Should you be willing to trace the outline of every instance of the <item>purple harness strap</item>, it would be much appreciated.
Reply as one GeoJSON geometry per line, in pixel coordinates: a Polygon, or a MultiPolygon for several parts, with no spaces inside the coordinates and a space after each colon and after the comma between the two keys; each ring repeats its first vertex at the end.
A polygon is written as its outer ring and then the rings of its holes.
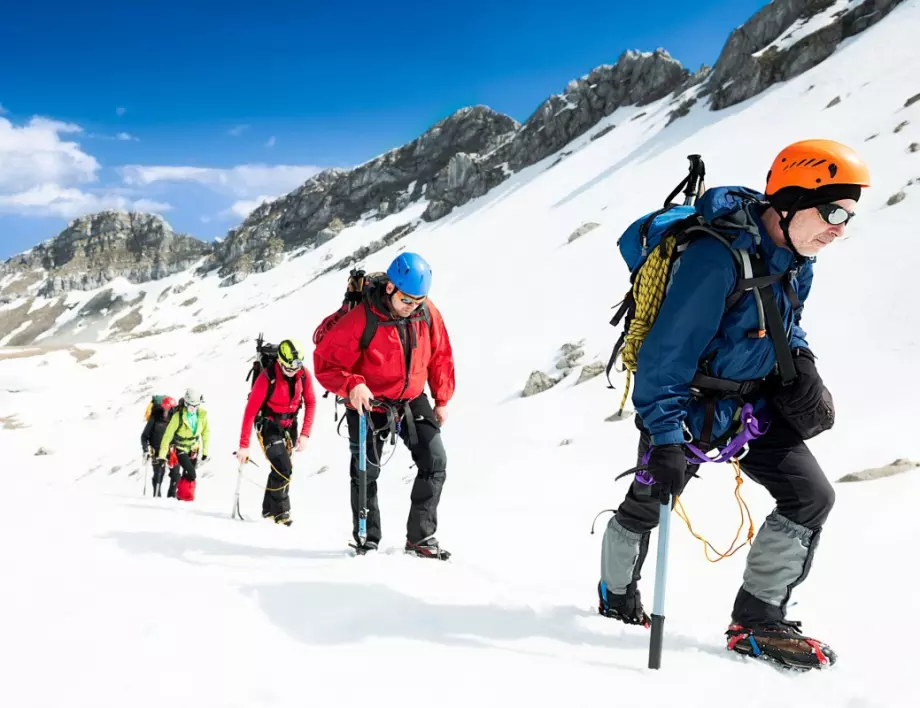
{"type": "MultiPolygon", "coordinates": [[[[766,433],[769,428],[769,423],[763,426],[754,415],[752,403],[745,403],[741,410],[740,417],[742,424],[742,430],[724,446],[716,457],[710,457],[690,442],[683,444],[691,454],[686,457],[688,464],[722,463],[730,460],[735,457],[748,445],[750,441],[766,433]]],[[[646,467],[653,447],[650,446],[644,455],[641,463],[644,468],[636,471],[636,480],[642,485],[651,485],[656,482],[646,467]]]]}

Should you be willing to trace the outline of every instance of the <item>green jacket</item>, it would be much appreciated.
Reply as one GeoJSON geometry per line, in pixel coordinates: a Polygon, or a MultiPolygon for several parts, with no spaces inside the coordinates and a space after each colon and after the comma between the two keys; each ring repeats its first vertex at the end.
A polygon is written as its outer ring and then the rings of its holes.
{"type": "Polygon", "coordinates": [[[210,431],[208,421],[207,411],[199,407],[197,414],[197,430],[192,430],[188,420],[188,414],[184,407],[172,416],[163,435],[157,458],[166,459],[171,445],[175,446],[177,452],[190,452],[199,447],[198,442],[200,437],[202,455],[207,457],[209,449],[210,431]]]}

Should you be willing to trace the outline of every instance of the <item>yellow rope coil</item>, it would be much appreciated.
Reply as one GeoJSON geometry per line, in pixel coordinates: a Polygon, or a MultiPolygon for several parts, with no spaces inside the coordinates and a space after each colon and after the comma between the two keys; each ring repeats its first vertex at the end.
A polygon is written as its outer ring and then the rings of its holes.
{"type": "Polygon", "coordinates": [[[620,407],[621,412],[627,400],[630,388],[631,376],[637,370],[639,348],[649,332],[657,316],[664,298],[668,280],[668,275],[677,239],[673,236],[668,236],[662,241],[660,246],[653,249],[637,274],[632,289],[635,309],[625,336],[620,358],[626,371],[626,384],[620,407]]]}

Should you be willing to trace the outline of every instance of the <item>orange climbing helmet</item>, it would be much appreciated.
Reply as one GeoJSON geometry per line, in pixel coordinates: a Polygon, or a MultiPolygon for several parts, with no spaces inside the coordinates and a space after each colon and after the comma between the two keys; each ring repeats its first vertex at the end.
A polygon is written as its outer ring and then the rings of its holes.
{"type": "Polygon", "coordinates": [[[870,187],[870,177],[868,167],[852,148],[832,140],[822,139],[810,139],[791,144],[780,151],[774,160],[767,175],[765,194],[769,197],[787,187],[797,187],[801,189],[813,190],[830,185],[849,185],[861,187],[870,187]]]}

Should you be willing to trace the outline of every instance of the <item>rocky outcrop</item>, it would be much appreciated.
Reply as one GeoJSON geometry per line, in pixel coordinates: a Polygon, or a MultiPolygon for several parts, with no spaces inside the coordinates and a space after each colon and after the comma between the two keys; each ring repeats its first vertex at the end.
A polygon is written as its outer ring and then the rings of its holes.
{"type": "Polygon", "coordinates": [[[660,49],[652,53],[624,52],[614,65],[602,65],[581,78],[570,82],[563,93],[552,96],[541,105],[523,126],[494,150],[480,155],[457,154],[431,184],[427,193],[429,204],[423,217],[426,221],[434,221],[450,213],[454,208],[482,195],[517,171],[541,161],[590,129],[600,120],[622,106],[633,105],[642,106],[664,97],[690,80],[690,73],[665,51],[660,49]]]}
{"type": "Polygon", "coordinates": [[[714,68],[708,85],[712,110],[719,110],[744,101],[760,93],[773,84],[796,77],[828,58],[843,40],[863,31],[883,18],[903,0],[866,0],[855,6],[851,3],[843,5],[834,0],[774,0],[730,35],[714,68]],[[828,13],[827,24],[816,22],[819,13],[828,13]],[[816,17],[814,31],[806,23],[816,17]]]}
{"type": "Polygon", "coordinates": [[[547,391],[561,381],[562,377],[558,376],[553,377],[539,370],[534,370],[528,378],[521,395],[523,397],[529,397],[547,391]]]}
{"type": "Polygon", "coordinates": [[[404,146],[386,153],[352,170],[330,169],[315,176],[298,189],[279,199],[259,207],[219,245],[208,268],[218,267],[221,276],[266,270],[275,266],[284,251],[303,246],[316,247],[335,236],[342,226],[369,217],[381,218],[400,211],[423,196],[431,181],[460,154],[474,154],[491,151],[519,126],[518,122],[483,106],[462,109],[438,123],[418,138],[404,146]]]}
{"type": "Polygon", "coordinates": [[[594,222],[586,222],[579,227],[569,235],[567,243],[571,243],[587,233],[599,227],[601,224],[594,222]]]}
{"type": "Polygon", "coordinates": [[[418,226],[417,221],[397,226],[381,238],[362,246],[350,255],[323,269],[320,275],[349,268],[356,265],[369,256],[393,244],[411,234],[418,226]]]}
{"type": "Polygon", "coordinates": [[[905,459],[898,458],[891,463],[882,467],[863,470],[858,472],[847,474],[837,480],[837,482],[850,482],[869,481],[892,476],[910,471],[915,471],[920,469],[920,463],[905,459]]]}
{"type": "MultiPolygon", "coordinates": [[[[127,305],[122,298],[114,296],[105,285],[119,276],[137,284],[158,279],[189,269],[212,251],[211,245],[177,233],[158,215],[105,211],[75,219],[57,236],[26,252],[13,257],[0,265],[0,280],[4,281],[0,294],[0,302],[14,302],[22,305],[5,310],[0,320],[0,341],[12,333],[6,345],[28,345],[47,332],[67,309],[63,295],[72,290],[102,290],[79,313],[102,326],[102,319],[114,315],[127,305]]],[[[136,315],[131,319],[123,320],[115,331],[125,331],[137,325],[136,315]]],[[[75,335],[77,320],[61,330],[60,335],[75,335]]]]}
{"type": "Polygon", "coordinates": [[[595,361],[583,366],[579,374],[576,385],[583,383],[596,377],[605,372],[606,364],[601,361],[595,361]]]}
{"type": "Polygon", "coordinates": [[[176,234],[160,216],[148,214],[105,211],[75,219],[56,237],[0,265],[0,277],[12,274],[21,275],[14,282],[43,280],[36,294],[51,298],[70,290],[92,290],[103,286],[114,278],[123,277],[132,282],[140,283],[165,277],[188,268],[211,251],[213,246],[184,235],[176,234]]]}

